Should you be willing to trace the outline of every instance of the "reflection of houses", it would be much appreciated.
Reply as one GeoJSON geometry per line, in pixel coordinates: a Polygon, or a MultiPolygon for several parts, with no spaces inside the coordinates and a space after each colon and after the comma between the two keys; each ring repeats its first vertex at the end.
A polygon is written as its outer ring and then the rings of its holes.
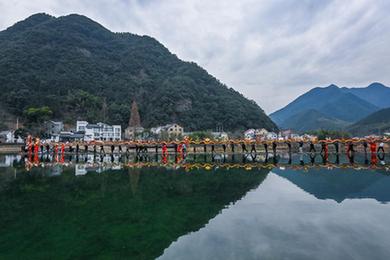
{"type": "Polygon", "coordinates": [[[133,100],[131,111],[131,113],[128,126],[125,130],[125,139],[129,140],[133,140],[135,139],[143,133],[144,129],[141,125],[140,115],[139,115],[137,103],[134,101],[133,100]]]}
{"type": "Polygon", "coordinates": [[[160,137],[163,137],[164,135],[168,137],[179,137],[183,135],[184,131],[183,127],[180,126],[180,125],[173,123],[175,124],[168,124],[164,126],[160,126],[151,128],[151,133],[160,137]]]}
{"type": "Polygon", "coordinates": [[[117,141],[121,140],[121,126],[119,125],[110,125],[103,123],[100,122],[96,124],[90,124],[86,121],[77,121],[76,128],[77,133],[84,133],[84,140],[87,141],[99,140],[102,141],[117,141]]]}

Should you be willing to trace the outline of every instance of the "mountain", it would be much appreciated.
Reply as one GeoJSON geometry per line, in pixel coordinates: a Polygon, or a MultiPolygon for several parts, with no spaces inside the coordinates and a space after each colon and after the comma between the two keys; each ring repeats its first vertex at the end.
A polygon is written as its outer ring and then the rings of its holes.
{"type": "Polygon", "coordinates": [[[347,126],[348,122],[331,117],[324,114],[314,109],[310,109],[303,111],[299,112],[288,118],[279,127],[285,128],[289,128],[293,129],[297,131],[307,131],[315,129],[327,129],[332,128],[330,129],[340,130],[347,126]]]}
{"type": "Polygon", "coordinates": [[[359,121],[351,125],[347,128],[348,131],[357,135],[381,134],[390,131],[390,108],[386,108],[373,113],[359,121]]]}
{"type": "Polygon", "coordinates": [[[99,24],[84,16],[74,14],[57,18],[46,14],[35,14],[23,21],[19,22],[0,33],[0,103],[8,112],[25,120],[38,121],[43,118],[56,118],[72,124],[78,119],[93,121],[105,121],[126,126],[130,116],[130,106],[133,100],[137,101],[143,127],[149,127],[174,122],[181,124],[188,130],[201,129],[214,129],[217,124],[222,124],[225,130],[233,130],[263,127],[270,130],[277,126],[269,119],[258,105],[231,88],[224,85],[195,63],[182,61],[156,40],[148,36],[140,36],[128,33],[113,33],[99,24]]]}
{"type": "Polygon", "coordinates": [[[351,93],[360,98],[365,100],[370,103],[375,105],[381,108],[385,108],[390,107],[390,88],[380,83],[375,82],[364,88],[345,88],[347,87],[341,88],[345,91],[351,93]]]}
{"type": "Polygon", "coordinates": [[[299,97],[285,107],[271,114],[270,117],[275,123],[284,128],[298,128],[306,130],[315,130],[323,128],[328,129],[339,129],[348,124],[357,121],[379,109],[379,107],[353,94],[345,89],[341,89],[335,85],[331,85],[323,88],[320,87],[314,88],[299,97]],[[320,115],[320,118],[315,118],[313,110],[320,115]],[[322,123],[318,124],[320,120],[322,123]]]}

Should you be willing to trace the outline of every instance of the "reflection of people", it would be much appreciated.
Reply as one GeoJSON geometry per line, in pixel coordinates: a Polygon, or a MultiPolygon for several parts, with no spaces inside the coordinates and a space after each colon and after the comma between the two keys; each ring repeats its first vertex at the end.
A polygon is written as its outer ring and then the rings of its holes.
{"type": "Polygon", "coordinates": [[[380,152],[385,153],[384,148],[384,144],[382,141],[379,145],[377,152],[378,154],[380,152]]]}
{"type": "Polygon", "coordinates": [[[303,145],[304,145],[303,141],[299,141],[299,153],[303,153],[303,145]]]}
{"type": "Polygon", "coordinates": [[[371,156],[371,165],[376,165],[377,163],[377,157],[375,153],[372,153],[371,156]]]}
{"type": "Polygon", "coordinates": [[[316,151],[315,147],[313,142],[310,142],[310,148],[309,152],[312,153],[312,152],[315,153],[316,151]]]}

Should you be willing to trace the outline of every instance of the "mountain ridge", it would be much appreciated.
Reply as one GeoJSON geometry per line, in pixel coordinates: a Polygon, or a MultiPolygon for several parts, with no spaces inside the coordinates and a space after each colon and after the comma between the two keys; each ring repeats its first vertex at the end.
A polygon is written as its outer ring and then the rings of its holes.
{"type": "Polygon", "coordinates": [[[25,113],[28,108],[48,106],[53,111],[53,117],[69,122],[79,119],[94,121],[105,121],[126,126],[130,115],[130,107],[132,100],[137,100],[143,126],[148,127],[174,122],[181,124],[188,130],[200,130],[213,129],[220,123],[227,130],[235,130],[249,128],[265,128],[271,130],[278,128],[255,102],[246,98],[241,94],[223,84],[194,62],[184,62],[155,39],[149,36],[141,36],[129,33],[114,33],[85,16],[74,14],[58,17],[40,13],[31,16],[0,32],[0,69],[3,73],[0,77],[0,100],[12,114],[26,119],[25,113]]]}
{"type": "Polygon", "coordinates": [[[364,88],[351,88],[343,87],[341,88],[334,84],[324,87],[316,87],[301,95],[284,107],[270,114],[271,119],[279,126],[285,128],[293,128],[297,126],[302,129],[309,130],[327,129],[334,130],[339,130],[341,125],[347,126],[354,123],[376,111],[380,110],[384,106],[390,106],[390,88],[380,83],[375,82],[364,88]],[[333,118],[339,121],[336,128],[334,124],[317,126],[316,128],[314,123],[316,119],[312,116],[314,108],[319,114],[324,115],[328,118],[333,118]],[[300,122],[294,122],[294,118],[300,118],[300,122]],[[311,120],[304,120],[306,112],[306,118],[311,118],[311,120]]]}

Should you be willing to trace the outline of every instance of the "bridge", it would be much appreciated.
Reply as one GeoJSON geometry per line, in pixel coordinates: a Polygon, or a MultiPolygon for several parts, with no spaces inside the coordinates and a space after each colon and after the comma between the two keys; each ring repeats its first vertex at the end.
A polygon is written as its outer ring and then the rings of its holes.
{"type": "Polygon", "coordinates": [[[385,149],[389,149],[390,138],[363,138],[341,139],[312,140],[302,139],[272,140],[251,140],[241,139],[218,141],[206,139],[201,141],[187,139],[180,141],[97,141],[85,142],[81,141],[75,142],[57,142],[43,143],[37,138],[29,137],[26,142],[21,148],[21,152],[32,153],[97,153],[104,154],[109,153],[113,154],[118,153],[182,153],[213,153],[217,152],[230,153],[250,153],[255,154],[261,152],[267,153],[271,152],[275,155],[278,151],[289,152],[306,152],[315,153],[320,150],[322,154],[332,152],[337,153],[341,152],[343,147],[348,154],[357,150],[360,151],[375,153],[380,152],[384,153],[385,149]]]}

